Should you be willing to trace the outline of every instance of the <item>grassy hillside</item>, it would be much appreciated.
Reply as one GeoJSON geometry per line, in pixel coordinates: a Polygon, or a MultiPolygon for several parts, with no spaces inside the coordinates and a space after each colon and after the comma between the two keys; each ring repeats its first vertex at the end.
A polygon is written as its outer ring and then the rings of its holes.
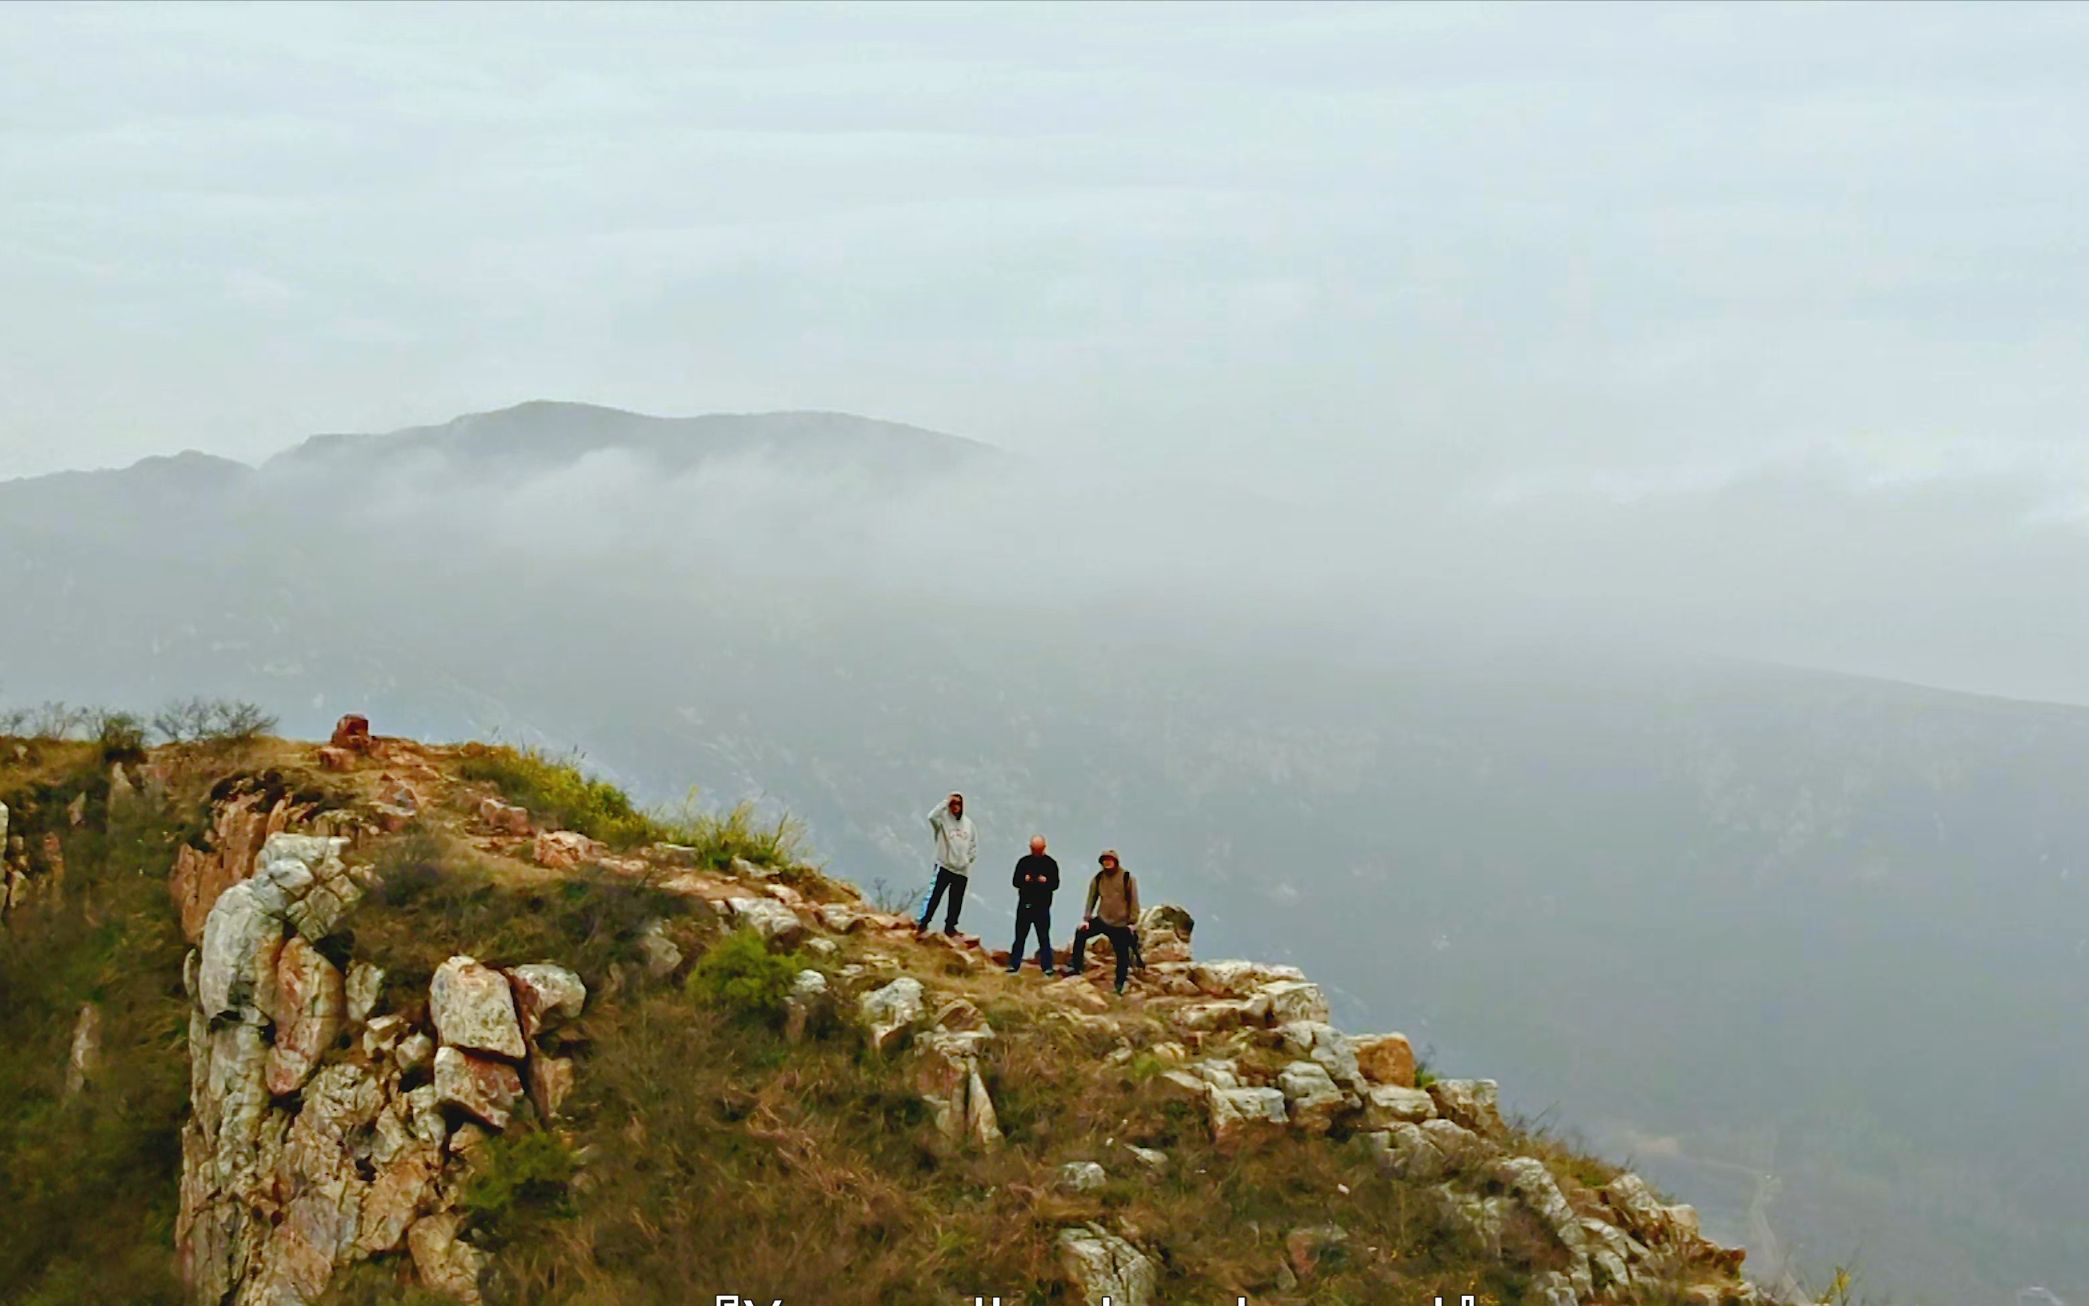
{"type": "MultiPolygon", "coordinates": [[[[1291,1059],[1265,1031],[1184,1033],[1179,999],[1142,979],[1121,1001],[1085,984],[1006,977],[980,953],[890,929],[853,891],[801,862],[788,825],[757,828],[743,813],[663,817],[542,758],[493,748],[405,749],[351,774],[322,771],[312,749],[263,741],[238,754],[166,749],[141,760],[110,757],[93,744],[0,740],[0,796],[38,847],[54,833],[66,859],[63,899],[39,899],[0,931],[0,1296],[9,1302],[181,1299],[170,1244],[186,1097],[181,967],[185,946],[166,887],[175,847],[202,838],[208,797],[258,786],[360,816],[399,814],[401,777],[415,791],[409,818],[370,824],[350,858],[375,886],[326,949],[386,971],[380,1009],[416,1016],[435,968],[455,952],[496,966],[550,959],[573,968],[590,991],[584,1016],[555,1036],[578,1066],[576,1089],[555,1120],[519,1119],[473,1151],[457,1200],[468,1240],[490,1254],[486,1300],[497,1302],[684,1303],[723,1294],[849,1302],[969,1301],[975,1295],[1048,1303],[1083,1299],[1063,1265],[1061,1232],[1106,1228],[1138,1246],[1155,1266],[1155,1301],[1539,1301],[1533,1280],[1565,1263],[1544,1223],[1506,1200],[1497,1233],[1479,1236],[1427,1184],[1390,1173],[1364,1130],[1287,1129],[1216,1141],[1201,1104],[1169,1077],[1188,1057],[1232,1056],[1244,1076],[1266,1078],[1291,1059]],[[861,993],[904,975],[919,980],[940,1023],[992,1027],[978,1065],[1000,1123],[998,1147],[953,1142],[936,1127],[911,1042],[937,1032],[925,1023],[878,1051],[856,1011],[861,993]],[[770,948],[711,905],[722,893],[845,906],[869,922],[770,948]],[[604,842],[600,863],[552,870],[530,856],[530,840],[489,830],[481,803],[496,795],[529,806],[541,825],[591,834],[604,842]],[[67,1049],[80,1006],[96,1004],[103,1028],[98,1063],[79,1092],[66,1092],[67,1049]],[[111,761],[151,773],[168,791],[111,808],[111,761]],[[789,985],[807,969],[827,980],[787,1021],[789,985]],[[1064,1167],[1094,1161],[1099,1182],[1069,1186],[1064,1167]]],[[[1618,1173],[1549,1139],[1513,1129],[1504,1147],[1539,1159],[1576,1209],[1603,1210],[1597,1191],[1618,1173]]],[[[342,1303],[434,1301],[404,1255],[381,1256],[337,1276],[327,1298],[342,1303]]],[[[1600,1300],[1649,1303],[1739,1300],[1733,1281],[1702,1266],[1600,1300]]],[[[1451,1176],[1483,1201],[1508,1192],[1486,1164],[1455,1167],[1451,1176]]],[[[326,1056],[360,1055],[346,1032],[326,1056]]]]}
{"type": "Polygon", "coordinates": [[[192,800],[159,811],[138,804],[111,814],[107,760],[95,744],[13,741],[0,736],[0,800],[40,877],[54,872],[44,841],[53,836],[63,864],[62,898],[50,895],[12,914],[0,932],[0,1184],[7,1206],[0,1224],[0,1300],[25,1306],[96,1301],[152,1303],[180,1301],[172,1250],[181,1123],[188,1089],[181,968],[185,948],[165,886],[175,847],[194,829],[192,800]],[[82,1008],[99,1012],[100,1062],[79,1092],[67,1093],[69,1051],[82,1008]]]}

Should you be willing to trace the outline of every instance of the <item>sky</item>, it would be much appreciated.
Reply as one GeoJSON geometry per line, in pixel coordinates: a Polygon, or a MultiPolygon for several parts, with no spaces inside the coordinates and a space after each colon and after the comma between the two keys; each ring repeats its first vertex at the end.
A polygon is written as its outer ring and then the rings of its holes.
{"type": "MultiPolygon", "coordinates": [[[[1998,692],[2062,693],[2053,675],[2004,672],[2049,606],[2071,607],[2085,505],[2089,247],[2089,8],[2054,5],[1674,5],[12,6],[0,19],[0,477],[116,464],[189,447],[255,461],[315,432],[384,430],[549,397],[662,413],[842,409],[968,435],[1097,479],[1163,477],[1266,497],[1276,512],[1391,520],[1455,515],[1465,545],[1513,530],[1511,581],[1569,541],[1574,599],[1690,612],[1739,589],[1762,597],[1704,636],[1712,644],[1889,674],[1901,667],[1841,645],[1987,628],[1906,674],[1998,692]],[[1880,608],[1811,643],[1754,637],[1816,620],[1856,592],[1880,608]]],[[[1426,553],[1425,537],[1357,545],[1426,553]]],[[[2089,661],[2048,641],[2045,663],[2089,661]]]]}
{"type": "Polygon", "coordinates": [[[910,421],[1012,447],[1304,490],[1375,475],[1514,493],[1565,483],[1638,494],[1796,460],[1828,461],[1866,478],[2082,465],[2085,122],[2089,11],[2069,6],[1649,6],[110,7],[26,5],[0,12],[1,476],[115,463],[186,446],[252,459],[313,431],[386,429],[544,396],[673,413],[825,407],[910,421]]]}

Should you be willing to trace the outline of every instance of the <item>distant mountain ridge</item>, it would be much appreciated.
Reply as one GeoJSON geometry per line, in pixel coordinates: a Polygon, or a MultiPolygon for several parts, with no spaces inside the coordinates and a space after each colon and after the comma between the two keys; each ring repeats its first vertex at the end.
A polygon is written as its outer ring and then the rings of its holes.
{"type": "Polygon", "coordinates": [[[812,458],[827,468],[840,464],[901,474],[935,470],[992,453],[988,445],[914,426],[841,413],[801,411],[661,417],[595,405],[550,401],[531,401],[504,409],[461,416],[448,422],[371,435],[333,434],[314,436],[261,464],[264,472],[322,467],[331,472],[411,454],[436,454],[460,469],[477,473],[530,472],[561,466],[602,450],[626,450],[668,471],[683,471],[715,459],[764,456],[789,461],[812,458]]]}
{"type": "MultiPolygon", "coordinates": [[[[575,750],[649,800],[770,798],[798,812],[851,878],[918,887],[922,792],[972,791],[990,853],[1041,830],[1077,857],[1118,846],[1154,892],[1195,898],[1213,945],[1311,965],[1348,1017],[1433,1040],[1442,1068],[1482,1067],[1512,1085],[1512,1106],[1582,1121],[1600,1146],[1639,1150],[1650,1178],[1692,1192],[1715,1236],[1747,1239],[1774,1265],[1777,1235],[1815,1275],[1857,1251],[1897,1302],[1961,1306],[2042,1282],[2067,1301],[2089,1294],[2089,1254],[2064,1212],[2089,1208],[2089,1182],[2063,1147],[2089,1057],[2070,1014],[2089,998],[2089,815],[2077,793],[2089,760],[2089,711],[1763,665],[1572,657],[1555,643],[1488,647],[1452,623],[1411,623],[1404,643],[1332,639],[1272,608],[1284,587],[1242,582],[1207,550],[1221,532],[1265,550],[1269,523],[1199,497],[1186,515],[1144,489],[1040,502],[1029,462],[933,432],[822,413],[661,419],[584,406],[528,405],[384,436],[324,438],[254,468],[198,454],[0,486],[0,707],[53,698],[147,711],[197,692],[260,699],[295,731],[323,730],[343,708],[373,711],[424,738],[491,737],[575,750]],[[1137,531],[1227,583],[1203,598],[1149,586],[1040,596],[1036,581],[1080,547],[1137,582],[1137,531]],[[1958,1092],[1969,1074],[2008,1080],[1976,1129],[1958,1092]],[[687,448],[749,454],[705,476],[687,448]],[[974,465],[959,494],[917,470],[974,465]],[[851,447],[870,474],[817,477],[851,447]],[[974,558],[995,584],[953,581],[974,558]]],[[[1008,908],[982,890],[966,921],[995,931],[1008,908]]],[[[1389,600],[1361,588],[1333,598],[1360,610],[1389,600]]]]}
{"type": "Polygon", "coordinates": [[[786,461],[817,459],[822,467],[845,465],[903,475],[947,469],[1001,453],[985,443],[912,425],[838,412],[807,410],[663,417],[598,405],[534,399],[501,409],[462,415],[449,421],[379,433],[327,433],[310,436],[254,465],[194,450],[149,457],[123,468],[60,472],[0,481],[0,503],[26,503],[36,496],[57,495],[68,509],[84,509],[96,495],[128,497],[143,493],[209,493],[244,482],[255,473],[322,471],[337,475],[413,454],[437,454],[461,470],[534,472],[556,467],[604,450],[627,450],[669,471],[684,471],[718,458],[771,457],[786,461]]]}

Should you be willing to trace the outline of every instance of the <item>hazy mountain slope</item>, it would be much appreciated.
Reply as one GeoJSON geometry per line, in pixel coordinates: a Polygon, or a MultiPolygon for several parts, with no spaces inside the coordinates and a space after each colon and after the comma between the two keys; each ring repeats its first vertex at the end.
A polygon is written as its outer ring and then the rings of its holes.
{"type": "MultiPolygon", "coordinates": [[[[893,527],[947,503],[934,477],[820,480],[807,472],[686,471],[665,500],[696,505],[670,519],[626,477],[592,494],[587,466],[426,472],[411,494],[376,489],[433,437],[381,444],[382,456],[315,484],[271,464],[226,496],[175,515],[0,519],[0,695],[141,703],[199,690],[265,698],[301,731],[365,706],[419,734],[528,739],[575,747],[645,795],[768,793],[802,814],[845,873],[913,888],[922,877],[919,809],[948,786],[972,790],[993,859],[1040,827],[1076,859],[1113,844],[1163,893],[1196,898],[1214,948],[1300,960],[1333,986],[1344,1018],[1405,1028],[1450,1068],[1501,1074],[1522,1110],[1554,1107],[1661,1178],[1705,1196],[1713,1232],[1767,1248],[1766,1226],[1811,1267],[1859,1254],[1902,1301],[1999,1302],[2035,1281],[2070,1299],[2089,1285],[2071,1214],[2089,1207],[2089,1182],[2062,1149],[2089,1060],[2081,1028],[2089,819],[2075,795],[2089,756],[2089,713],[1777,669],[1480,648],[1426,629],[1393,648],[1359,644],[1274,611],[1224,620],[1141,579],[1091,603],[1035,602],[1019,568],[1006,587],[944,585],[933,567],[846,568],[916,542],[893,527]]],[[[472,458],[535,438],[535,407],[476,420],[472,458]]],[[[997,933],[1007,906],[984,891],[970,917],[997,933]]],[[[1047,523],[1071,542],[1094,526],[1092,512],[1047,523]]],[[[915,456],[940,465],[949,447],[924,437],[915,456]]],[[[595,443],[594,459],[651,456],[595,443]]]]}

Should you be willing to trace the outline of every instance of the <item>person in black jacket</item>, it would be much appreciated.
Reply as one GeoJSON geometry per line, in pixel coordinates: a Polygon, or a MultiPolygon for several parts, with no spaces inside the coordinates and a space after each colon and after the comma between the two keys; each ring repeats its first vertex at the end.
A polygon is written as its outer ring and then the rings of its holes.
{"type": "Polygon", "coordinates": [[[1018,893],[1015,940],[1010,950],[1008,973],[1015,974],[1020,970],[1027,935],[1034,927],[1037,937],[1039,967],[1046,976],[1054,975],[1053,955],[1049,938],[1051,901],[1060,881],[1059,866],[1046,852],[1046,841],[1041,835],[1032,837],[1029,853],[1016,863],[1012,883],[1018,893]]]}

